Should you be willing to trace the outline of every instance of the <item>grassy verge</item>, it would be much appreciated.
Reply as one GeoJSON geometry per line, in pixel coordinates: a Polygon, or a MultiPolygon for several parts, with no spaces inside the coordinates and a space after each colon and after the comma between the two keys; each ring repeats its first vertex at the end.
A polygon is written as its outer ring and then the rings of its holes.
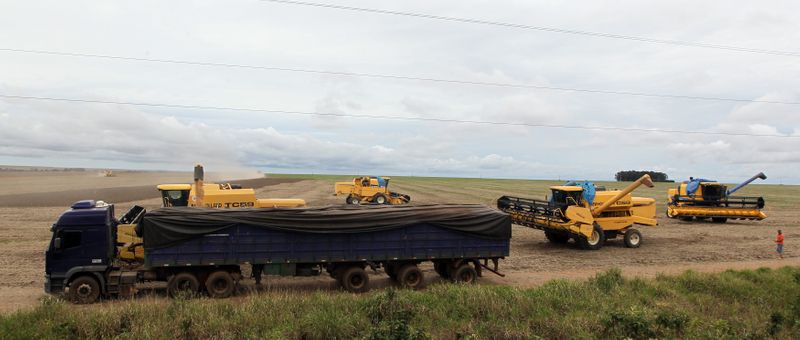
{"type": "Polygon", "coordinates": [[[444,338],[684,338],[800,338],[800,268],[786,267],[778,270],[763,269],[706,274],[689,272],[676,276],[662,276],[648,280],[623,278],[618,270],[610,270],[584,282],[556,280],[537,288],[525,290],[502,286],[433,285],[424,291],[383,290],[361,295],[325,292],[307,294],[294,292],[273,292],[226,300],[192,299],[143,299],[86,306],[75,306],[47,297],[35,309],[0,317],[0,338],[10,338],[361,338],[384,339],[444,338]]]}

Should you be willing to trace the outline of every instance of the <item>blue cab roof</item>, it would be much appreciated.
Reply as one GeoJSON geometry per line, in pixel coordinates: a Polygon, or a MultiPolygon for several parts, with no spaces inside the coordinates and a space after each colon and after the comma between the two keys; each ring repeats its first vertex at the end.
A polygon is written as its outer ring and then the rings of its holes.
{"type": "Polygon", "coordinates": [[[56,224],[60,226],[104,225],[112,220],[113,216],[113,205],[108,205],[97,207],[94,200],[83,200],[73,204],[70,209],[64,212],[59,218],[56,224]]]}

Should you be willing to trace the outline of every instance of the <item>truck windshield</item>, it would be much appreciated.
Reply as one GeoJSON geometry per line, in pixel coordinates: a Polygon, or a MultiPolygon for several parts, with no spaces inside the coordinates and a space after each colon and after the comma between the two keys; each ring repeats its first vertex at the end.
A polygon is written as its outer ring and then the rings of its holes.
{"type": "Polygon", "coordinates": [[[162,195],[163,207],[184,206],[188,206],[189,190],[163,190],[162,195]]]}

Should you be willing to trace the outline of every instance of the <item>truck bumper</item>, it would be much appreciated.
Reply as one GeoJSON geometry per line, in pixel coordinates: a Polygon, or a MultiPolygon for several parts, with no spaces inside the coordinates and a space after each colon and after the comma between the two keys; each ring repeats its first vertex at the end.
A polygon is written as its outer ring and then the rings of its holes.
{"type": "Polygon", "coordinates": [[[45,278],[44,289],[46,293],[51,294],[58,294],[63,293],[64,289],[63,283],[65,278],[61,277],[54,277],[46,273],[45,278]]]}

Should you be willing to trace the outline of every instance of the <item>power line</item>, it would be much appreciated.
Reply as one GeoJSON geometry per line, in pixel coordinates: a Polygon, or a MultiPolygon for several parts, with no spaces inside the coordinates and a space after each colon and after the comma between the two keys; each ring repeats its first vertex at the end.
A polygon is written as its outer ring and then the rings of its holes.
{"type": "Polygon", "coordinates": [[[318,3],[288,0],[260,0],[258,1],[334,9],[372,13],[403,16],[457,22],[476,24],[500,26],[511,28],[542,31],[566,34],[581,35],[604,38],[630,40],[651,43],[665,44],[694,47],[708,48],[741,52],[800,57],[800,52],[761,49],[727,45],[711,44],[707,43],[673,40],[651,38],[598,32],[577,30],[543,26],[536,26],[468,18],[441,16],[421,13],[397,11],[369,8],[356,7],[322,3],[318,3]]]}
{"type": "Polygon", "coordinates": [[[335,71],[279,67],[271,66],[207,62],[186,60],[151,58],[133,57],[114,55],[25,49],[9,48],[0,47],[0,51],[7,52],[60,56],[104,59],[130,61],[215,67],[250,69],[315,74],[319,74],[401,80],[421,81],[454,84],[497,87],[575,92],[630,96],[677,99],[738,102],[795,105],[800,105],[800,102],[779,101],[723,97],[701,96],[624,91],[562,87],[512,83],[488,82],[453,79],[447,79],[428,77],[420,77],[401,75],[335,71]]]}
{"type": "Polygon", "coordinates": [[[566,129],[612,131],[641,132],[705,135],[712,135],[758,137],[800,138],[800,136],[788,135],[762,134],[682,130],[599,126],[590,126],[512,122],[476,120],[469,120],[423,117],[392,116],[388,115],[356,114],[312,112],[285,110],[236,107],[191,105],[178,104],[137,102],[99,100],[90,99],[49,97],[0,94],[0,98],[25,100],[52,101],[75,103],[106,104],[147,107],[155,107],[200,110],[217,110],[266,113],[276,113],[297,115],[359,118],[410,121],[490,125],[566,129]]]}

